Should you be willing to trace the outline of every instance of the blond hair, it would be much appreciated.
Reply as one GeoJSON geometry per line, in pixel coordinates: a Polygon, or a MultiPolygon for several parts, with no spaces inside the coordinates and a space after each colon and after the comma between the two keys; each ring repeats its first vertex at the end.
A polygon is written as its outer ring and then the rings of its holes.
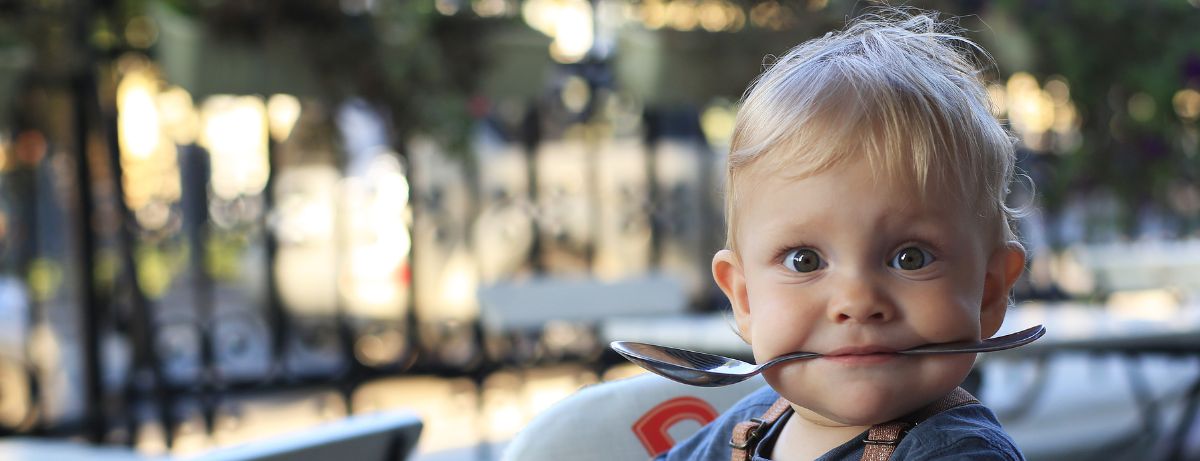
{"type": "Polygon", "coordinates": [[[938,21],[935,14],[886,9],[859,17],[842,30],[800,44],[769,66],[748,88],[738,110],[728,159],[726,204],[727,248],[736,250],[736,206],[743,177],[751,171],[787,171],[800,176],[819,173],[852,156],[864,156],[876,173],[909,180],[924,194],[931,183],[943,188],[938,192],[952,194],[999,223],[1000,238],[1015,239],[1008,221],[1017,211],[1004,204],[1014,168],[1014,138],[994,116],[977,55],[990,63],[990,56],[976,44],[958,35],[956,27],[938,21]]]}

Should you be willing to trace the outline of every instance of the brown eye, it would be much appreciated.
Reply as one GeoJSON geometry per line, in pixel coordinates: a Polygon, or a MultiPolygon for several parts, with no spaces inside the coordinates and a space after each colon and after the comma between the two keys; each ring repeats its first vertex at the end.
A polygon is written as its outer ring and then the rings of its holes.
{"type": "Polygon", "coordinates": [[[917,247],[906,247],[898,252],[893,258],[889,265],[902,270],[917,270],[923,268],[933,261],[933,257],[926,251],[917,247]]]}
{"type": "Polygon", "coordinates": [[[789,252],[786,256],[784,262],[785,267],[793,271],[804,273],[815,271],[821,267],[821,262],[820,258],[816,252],[810,249],[799,249],[789,252]]]}

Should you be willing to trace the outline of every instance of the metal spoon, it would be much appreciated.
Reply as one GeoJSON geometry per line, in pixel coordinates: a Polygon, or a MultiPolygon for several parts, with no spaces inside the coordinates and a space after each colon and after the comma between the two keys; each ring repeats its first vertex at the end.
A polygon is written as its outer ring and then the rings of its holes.
{"type": "MultiPolygon", "coordinates": [[[[612,341],[610,347],[632,362],[654,373],[683,384],[706,387],[716,387],[729,385],[743,381],[759,373],[765,369],[787,361],[820,357],[823,355],[811,352],[797,352],[784,355],[758,365],[718,355],[664,346],[625,341],[612,341]]],[[[988,352],[1014,348],[1028,344],[1046,334],[1044,326],[1038,325],[1022,331],[977,342],[962,342],[931,344],[896,352],[905,355],[921,355],[988,352]]]]}

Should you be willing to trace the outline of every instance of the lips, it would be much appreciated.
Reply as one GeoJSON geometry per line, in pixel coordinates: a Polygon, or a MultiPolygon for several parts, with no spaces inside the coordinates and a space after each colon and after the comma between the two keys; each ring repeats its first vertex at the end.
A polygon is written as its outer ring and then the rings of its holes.
{"type": "Polygon", "coordinates": [[[897,350],[886,346],[868,345],[866,346],[851,346],[840,348],[824,354],[826,357],[845,356],[874,355],[879,354],[895,354],[897,350]]]}
{"type": "Polygon", "coordinates": [[[824,359],[836,363],[846,366],[858,366],[882,364],[896,360],[901,356],[897,354],[895,349],[884,346],[869,345],[867,346],[853,346],[840,348],[825,354],[824,359]]]}

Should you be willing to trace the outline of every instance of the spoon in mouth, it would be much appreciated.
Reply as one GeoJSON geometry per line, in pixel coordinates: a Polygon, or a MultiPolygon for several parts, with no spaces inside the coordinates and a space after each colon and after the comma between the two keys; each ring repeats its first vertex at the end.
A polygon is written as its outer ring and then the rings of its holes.
{"type": "MultiPolygon", "coordinates": [[[[787,361],[822,357],[822,353],[798,352],[782,355],[760,365],[718,355],[664,346],[626,341],[612,341],[610,347],[632,362],[647,370],[682,384],[705,387],[716,387],[734,384],[745,380],[768,368],[787,361]]],[[[1039,325],[1018,332],[977,342],[973,341],[930,344],[895,352],[902,355],[922,355],[991,352],[1019,347],[1031,343],[1045,334],[1045,326],[1039,325]]]]}

